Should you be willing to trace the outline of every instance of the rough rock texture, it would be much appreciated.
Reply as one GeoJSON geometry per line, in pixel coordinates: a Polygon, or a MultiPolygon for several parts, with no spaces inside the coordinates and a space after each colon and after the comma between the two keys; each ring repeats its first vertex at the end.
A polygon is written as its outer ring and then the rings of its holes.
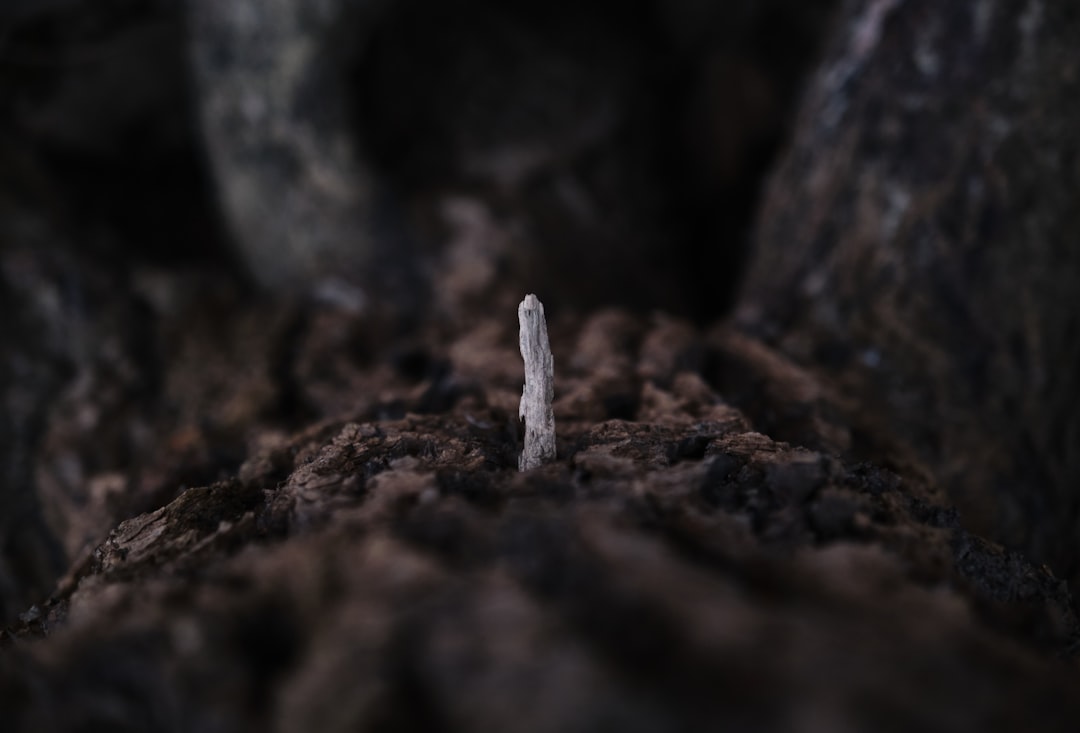
{"type": "Polygon", "coordinates": [[[734,296],[738,245],[772,141],[781,135],[829,3],[524,3],[526,11],[470,0],[426,27],[435,2],[388,2],[359,48],[336,45],[354,24],[328,21],[366,3],[59,1],[14,12],[0,57],[0,308],[0,729],[6,731],[617,730],[650,731],[1074,730],[1080,713],[1080,621],[1060,564],[1075,506],[1068,482],[1035,480],[1039,471],[1068,474],[1075,381],[1023,384],[1068,359],[1070,260],[1048,269],[1047,257],[1073,230],[1050,150],[1068,172],[1077,119],[1067,50],[1077,17],[1064,4],[976,3],[973,11],[923,2],[848,2],[761,213],[755,258],[733,323],[714,320],[734,296]],[[519,473],[521,372],[515,305],[534,287],[544,301],[555,360],[556,460],[519,473]],[[357,242],[394,251],[402,230],[418,245],[416,257],[293,271],[298,282],[254,293],[246,275],[323,252],[290,248],[298,231],[347,254],[357,242]],[[372,177],[327,203],[326,162],[372,177]],[[274,215],[247,227],[233,184],[274,215]],[[343,84],[358,93],[327,108],[304,104],[343,84]],[[185,57],[197,63],[192,89],[177,71],[185,57]],[[277,222],[262,250],[252,234],[277,222]],[[361,155],[336,159],[337,139],[361,155]],[[1031,521],[1018,539],[1005,519],[1031,521]],[[685,145],[673,170],[657,163],[685,145]],[[355,215],[358,231],[332,234],[355,215]],[[135,84],[151,68],[162,83],[135,84]]]}
{"type": "Polygon", "coordinates": [[[1077,308],[1080,261],[1075,245],[1080,219],[1074,196],[1080,182],[1080,68],[1075,52],[1080,39],[1080,15],[1070,2],[1019,1],[970,3],[945,10],[932,1],[849,2],[842,13],[848,19],[809,90],[791,152],[784,157],[761,210],[752,266],[744,283],[740,319],[745,328],[813,370],[850,400],[844,420],[891,442],[875,454],[924,463],[958,505],[968,525],[1023,550],[1073,580],[1080,578],[1080,449],[1080,371],[1080,312],[1077,308]]]}

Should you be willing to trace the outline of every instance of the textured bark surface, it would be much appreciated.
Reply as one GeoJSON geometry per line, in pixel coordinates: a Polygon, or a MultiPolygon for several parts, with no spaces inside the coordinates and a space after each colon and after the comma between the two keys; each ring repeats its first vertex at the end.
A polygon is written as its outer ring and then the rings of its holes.
{"type": "Polygon", "coordinates": [[[827,2],[524,3],[330,2],[56,2],[0,15],[11,27],[0,53],[0,257],[0,729],[7,731],[607,730],[650,731],[1074,730],[1080,715],[1080,620],[1064,573],[1074,571],[1076,394],[1074,258],[1077,110],[1076,14],[1067,3],[977,2],[970,9],[919,0],[846,2],[760,212],[752,263],[732,322],[715,319],[736,296],[740,241],[770,146],[789,126],[796,87],[821,36],[827,2]],[[556,460],[520,473],[522,364],[515,307],[527,291],[543,298],[555,361],[556,460]],[[380,19],[349,47],[350,24],[378,5],[380,19]],[[306,107],[331,89],[355,89],[355,96],[306,107]],[[250,278],[278,285],[254,293],[250,278]]]}

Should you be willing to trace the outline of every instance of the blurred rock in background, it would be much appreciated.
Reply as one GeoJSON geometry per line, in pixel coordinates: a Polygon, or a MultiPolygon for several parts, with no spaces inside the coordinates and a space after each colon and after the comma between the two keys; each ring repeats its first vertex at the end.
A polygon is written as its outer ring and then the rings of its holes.
{"type": "Polygon", "coordinates": [[[1080,189],[1080,15],[1070,3],[1017,0],[941,11],[934,2],[856,2],[845,5],[846,28],[836,37],[800,111],[798,133],[772,181],[759,216],[751,267],[743,284],[739,318],[749,331],[830,380],[849,401],[848,420],[861,428],[867,457],[920,463],[946,488],[970,527],[1018,548],[1073,581],[1080,580],[1080,370],[1080,254],[1075,245],[1080,222],[1075,193],[1080,189]]]}

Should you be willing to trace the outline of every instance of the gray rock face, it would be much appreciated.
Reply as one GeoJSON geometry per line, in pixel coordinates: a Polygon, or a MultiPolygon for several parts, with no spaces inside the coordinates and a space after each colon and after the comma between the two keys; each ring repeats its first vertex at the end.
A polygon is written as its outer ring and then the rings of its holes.
{"type": "Polygon", "coordinates": [[[380,3],[349,0],[303,3],[291,0],[220,2],[213,0],[192,0],[188,3],[192,60],[204,140],[232,237],[249,269],[264,286],[294,288],[333,273],[355,280],[373,257],[372,224],[376,188],[371,176],[359,157],[347,118],[345,80],[350,54],[363,43],[364,18],[380,3]]]}
{"type": "Polygon", "coordinates": [[[1077,398],[1080,393],[1077,289],[1080,267],[1075,241],[1080,219],[1074,196],[1080,184],[1080,70],[1074,56],[1080,37],[1080,19],[1071,3],[1015,0],[944,9],[929,0],[894,1],[847,2],[841,28],[806,97],[793,147],[778,169],[763,206],[739,316],[745,326],[824,375],[851,399],[850,415],[872,433],[892,435],[886,453],[925,465],[951,493],[967,522],[1075,578],[1080,567],[1075,540],[1080,512],[1077,398]]]}

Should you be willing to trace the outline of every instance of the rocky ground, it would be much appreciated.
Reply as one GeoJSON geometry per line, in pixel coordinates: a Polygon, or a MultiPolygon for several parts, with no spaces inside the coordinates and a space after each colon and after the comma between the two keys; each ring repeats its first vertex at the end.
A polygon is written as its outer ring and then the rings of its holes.
{"type": "MultiPolygon", "coordinates": [[[[1072,596],[1050,572],[968,531],[937,489],[904,470],[852,461],[824,448],[837,440],[827,397],[816,382],[781,357],[721,327],[702,333],[680,321],[634,317],[614,309],[552,326],[557,365],[558,461],[537,470],[519,473],[516,405],[521,378],[513,314],[480,322],[472,333],[352,370],[348,385],[325,386],[342,413],[292,434],[270,428],[251,435],[244,462],[227,478],[183,490],[157,508],[122,521],[102,539],[86,545],[49,600],[31,607],[4,635],[2,670],[5,715],[16,731],[101,727],[124,730],[359,729],[668,730],[822,730],[989,728],[1071,729],[1077,706],[1075,661],[1080,637],[1072,596]],[[805,436],[801,443],[782,442],[758,431],[736,402],[775,416],[805,436]],[[753,384],[724,377],[733,371],[756,375],[753,384]]],[[[310,323],[307,343],[362,325],[351,317],[326,312],[310,323]]],[[[309,357],[340,379],[349,358],[322,362],[315,348],[309,357]]],[[[212,437],[195,430],[186,441],[213,445],[212,437]]]]}

